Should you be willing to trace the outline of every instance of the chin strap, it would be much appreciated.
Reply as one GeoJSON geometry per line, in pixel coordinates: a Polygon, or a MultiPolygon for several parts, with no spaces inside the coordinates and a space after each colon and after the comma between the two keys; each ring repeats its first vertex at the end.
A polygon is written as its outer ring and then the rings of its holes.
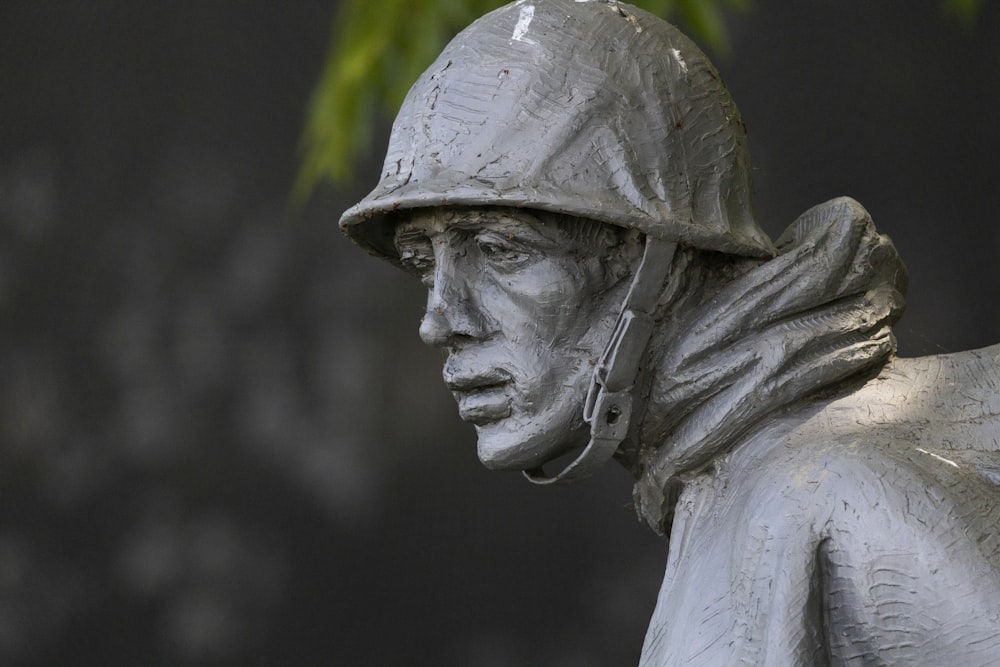
{"type": "Polygon", "coordinates": [[[653,238],[647,236],[643,257],[624,302],[611,337],[593,373],[584,408],[584,420],[591,426],[590,441],[584,450],[558,474],[549,477],[541,467],[523,471],[526,478],[536,484],[567,483],[590,476],[599,467],[611,458],[628,433],[631,418],[633,399],[632,392],[641,359],[648,345],[653,328],[654,311],[665,282],[677,244],[653,238]]]}

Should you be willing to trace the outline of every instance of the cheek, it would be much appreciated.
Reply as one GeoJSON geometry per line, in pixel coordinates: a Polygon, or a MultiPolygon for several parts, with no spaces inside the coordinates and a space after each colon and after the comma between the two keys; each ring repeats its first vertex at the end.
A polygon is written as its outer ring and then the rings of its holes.
{"type": "Polygon", "coordinates": [[[547,344],[573,344],[585,332],[592,320],[591,308],[595,300],[596,282],[590,273],[576,264],[547,262],[540,262],[512,275],[499,275],[494,277],[497,292],[507,304],[507,318],[500,321],[505,324],[504,328],[518,328],[518,337],[522,339],[525,335],[547,344]]]}

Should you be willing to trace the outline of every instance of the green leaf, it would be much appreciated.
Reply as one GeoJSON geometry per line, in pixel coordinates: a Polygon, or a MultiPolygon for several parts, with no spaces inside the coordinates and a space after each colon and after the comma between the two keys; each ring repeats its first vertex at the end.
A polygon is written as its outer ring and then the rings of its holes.
{"type": "Polygon", "coordinates": [[[955,18],[961,23],[969,27],[974,25],[984,1],[985,0],[944,0],[942,6],[945,13],[955,18]]]}
{"type": "Polygon", "coordinates": [[[677,0],[678,11],[683,18],[692,34],[699,38],[711,49],[717,51],[723,51],[728,49],[725,28],[719,9],[718,3],[699,0],[677,0]]]}

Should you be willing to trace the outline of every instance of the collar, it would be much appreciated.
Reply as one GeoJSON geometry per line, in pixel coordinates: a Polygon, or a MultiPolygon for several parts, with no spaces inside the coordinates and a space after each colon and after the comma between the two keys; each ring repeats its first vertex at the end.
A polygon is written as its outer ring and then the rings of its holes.
{"type": "Polygon", "coordinates": [[[675,503],[685,475],[702,470],[732,449],[766,417],[803,400],[834,391],[866,374],[875,375],[896,351],[891,326],[903,312],[906,271],[888,236],[878,234],[866,210],[853,199],[839,198],[814,207],[799,217],[776,242],[780,254],[725,284],[720,291],[676,319],[667,336],[656,340],[650,353],[652,371],[639,443],[637,480],[633,493],[638,514],[657,532],[668,533],[675,503]]]}

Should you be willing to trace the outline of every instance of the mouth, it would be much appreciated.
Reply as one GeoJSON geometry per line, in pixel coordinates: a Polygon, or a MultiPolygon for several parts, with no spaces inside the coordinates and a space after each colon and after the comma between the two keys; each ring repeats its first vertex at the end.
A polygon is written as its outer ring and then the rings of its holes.
{"type": "Polygon", "coordinates": [[[454,396],[458,404],[460,418],[477,426],[485,425],[509,417],[511,413],[510,399],[508,389],[513,380],[507,373],[498,369],[494,369],[485,373],[469,375],[445,372],[445,383],[454,396]]]}

